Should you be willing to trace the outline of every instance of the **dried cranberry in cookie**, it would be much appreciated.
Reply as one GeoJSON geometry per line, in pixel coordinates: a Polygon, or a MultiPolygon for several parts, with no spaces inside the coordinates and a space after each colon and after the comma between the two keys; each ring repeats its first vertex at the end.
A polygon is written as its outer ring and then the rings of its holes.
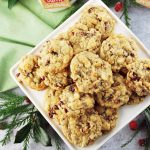
{"type": "Polygon", "coordinates": [[[103,107],[97,104],[95,107],[96,112],[97,111],[101,118],[102,124],[102,131],[109,131],[114,128],[115,128],[116,124],[117,124],[118,116],[118,109],[111,108],[105,107],[103,107]]]}
{"type": "Polygon", "coordinates": [[[132,93],[127,104],[131,105],[138,104],[142,102],[143,102],[144,99],[143,98],[145,97],[139,96],[134,92],[132,92],[132,93]]]}
{"type": "Polygon", "coordinates": [[[123,35],[119,35],[121,34],[117,35],[113,35],[109,37],[109,38],[104,41],[103,41],[100,52],[100,57],[111,64],[112,66],[112,70],[115,72],[117,72],[124,67],[125,67],[129,64],[136,61],[137,59],[137,46],[135,42],[130,38],[128,38],[123,35]]]}
{"type": "Polygon", "coordinates": [[[127,102],[129,101],[129,97],[131,94],[128,88],[126,87],[125,82],[125,81],[121,75],[118,74],[114,75],[114,84],[112,84],[111,88],[108,89],[104,91],[100,92],[94,95],[96,95],[96,100],[98,104],[102,106],[114,108],[118,108],[123,105],[128,103],[127,102]]]}
{"type": "Polygon", "coordinates": [[[71,69],[71,77],[75,83],[79,91],[85,93],[92,93],[97,92],[95,93],[102,91],[111,87],[111,85],[113,82],[112,72],[110,64],[101,59],[98,55],[95,54],[90,52],[85,51],[78,54],[72,59],[70,67],[71,69]]]}
{"type": "Polygon", "coordinates": [[[65,69],[60,72],[56,73],[47,72],[42,66],[41,69],[39,72],[39,76],[44,79],[44,81],[45,85],[46,85],[51,88],[55,90],[59,90],[64,89],[67,85],[71,84],[70,81],[72,80],[69,75],[70,75],[70,73],[68,69],[65,69]]]}
{"type": "Polygon", "coordinates": [[[44,102],[46,111],[48,112],[53,108],[59,103],[60,99],[59,97],[62,92],[62,90],[56,90],[49,88],[46,90],[45,96],[44,99],[45,97],[44,102]]]}
{"type": "Polygon", "coordinates": [[[148,96],[146,95],[150,94],[150,60],[148,59],[140,59],[142,60],[137,60],[137,61],[129,65],[128,64],[128,69],[129,71],[127,75],[127,79],[126,82],[128,86],[133,92],[137,93],[137,95],[142,96],[148,96]]]}
{"type": "Polygon", "coordinates": [[[63,110],[64,109],[67,109],[68,113],[70,111],[74,111],[78,110],[85,109],[93,108],[95,103],[94,97],[92,95],[79,92],[76,86],[74,85],[70,85],[65,88],[60,96],[61,101],[65,104],[61,106],[63,110]]]}
{"type": "Polygon", "coordinates": [[[18,71],[17,75],[16,75],[19,81],[33,89],[38,90],[42,90],[46,88],[46,84],[45,86],[44,81],[38,74],[38,72],[40,68],[38,65],[38,60],[41,59],[37,56],[31,55],[27,55],[29,56],[24,57],[18,67],[18,71]]]}
{"type": "Polygon", "coordinates": [[[94,109],[90,109],[85,111],[79,115],[68,116],[62,119],[61,123],[60,123],[62,127],[62,131],[66,137],[70,142],[71,143],[78,146],[83,147],[87,146],[93,143],[96,139],[102,135],[101,128],[102,130],[102,123],[101,118],[98,114],[94,109]]]}
{"type": "Polygon", "coordinates": [[[50,41],[48,41],[44,44],[42,49],[41,50],[40,56],[41,58],[38,63],[39,63],[39,65],[43,67],[47,73],[47,71],[54,73],[60,72],[66,68],[69,64],[73,56],[73,50],[70,44],[67,40],[54,39],[50,41]]]}
{"type": "Polygon", "coordinates": [[[90,51],[94,53],[99,53],[99,52],[101,45],[101,33],[96,30],[97,29],[91,28],[88,30],[87,26],[80,23],[78,23],[74,25],[68,32],[68,34],[69,40],[72,45],[74,50],[74,54],[76,54],[83,51],[90,51]]]}
{"type": "Polygon", "coordinates": [[[114,29],[115,22],[114,20],[107,11],[107,10],[102,7],[96,6],[89,6],[83,11],[82,15],[80,19],[80,23],[84,24],[89,28],[94,28],[99,31],[102,35],[102,39],[106,39],[107,37],[111,35],[114,29]]]}

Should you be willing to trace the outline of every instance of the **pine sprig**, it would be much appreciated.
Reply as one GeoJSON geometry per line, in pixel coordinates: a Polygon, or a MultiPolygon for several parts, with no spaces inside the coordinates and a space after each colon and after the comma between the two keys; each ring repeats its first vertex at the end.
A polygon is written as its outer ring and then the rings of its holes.
{"type": "MultiPolygon", "coordinates": [[[[37,142],[41,142],[43,145],[47,146],[51,146],[51,137],[49,133],[48,135],[47,128],[47,122],[32,104],[27,104],[24,102],[26,98],[27,97],[15,95],[14,93],[6,92],[4,93],[0,93],[0,128],[2,129],[6,129],[6,133],[4,137],[0,142],[2,145],[6,145],[11,139],[11,136],[15,128],[21,128],[17,133],[15,139],[15,143],[22,142],[23,142],[23,150],[27,150],[29,146],[28,146],[30,138],[35,138],[33,139],[37,142]],[[36,135],[35,132],[35,127],[36,129],[36,135]]],[[[60,147],[60,142],[59,145],[58,147],[60,147]]]]}
{"type": "Polygon", "coordinates": [[[118,1],[119,0],[101,0],[109,7],[111,7],[115,5],[118,1]]]}
{"type": "Polygon", "coordinates": [[[130,140],[129,140],[124,144],[120,147],[123,148],[132,142],[133,140],[136,136],[141,130],[142,128],[143,130],[143,125],[146,120],[146,124],[147,136],[148,136],[145,140],[145,150],[150,150],[150,107],[148,107],[143,113],[145,116],[145,120],[144,118],[143,122],[140,123],[138,128],[133,135],[130,140]]]}
{"type": "Polygon", "coordinates": [[[17,116],[14,116],[10,124],[10,127],[7,129],[5,137],[0,141],[0,142],[2,145],[3,146],[7,144],[9,141],[10,143],[10,138],[14,128],[13,129],[13,125],[16,121],[17,116]]]}
{"type": "Polygon", "coordinates": [[[125,21],[126,24],[129,28],[130,26],[130,20],[131,20],[129,16],[129,10],[128,10],[130,6],[130,5],[129,1],[131,0],[124,0],[123,4],[124,4],[123,14],[125,21]]]}
{"type": "Polygon", "coordinates": [[[23,143],[23,150],[27,150],[29,147],[29,143],[31,136],[31,132],[29,132],[26,137],[23,143]]]}
{"type": "Polygon", "coordinates": [[[127,146],[129,144],[130,144],[140,131],[140,129],[138,129],[133,135],[126,143],[121,146],[121,148],[123,148],[127,146]]]}

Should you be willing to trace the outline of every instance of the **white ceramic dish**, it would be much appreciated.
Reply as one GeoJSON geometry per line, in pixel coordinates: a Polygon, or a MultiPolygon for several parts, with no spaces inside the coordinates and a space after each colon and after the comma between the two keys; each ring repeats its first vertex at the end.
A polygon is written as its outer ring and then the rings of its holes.
{"type": "MultiPolygon", "coordinates": [[[[11,68],[10,73],[11,75],[18,85],[22,90],[30,99],[37,108],[49,123],[64,141],[68,146],[71,150],[92,150],[90,149],[96,150],[99,148],[107,141],[113,136],[134,118],[146,108],[150,105],[150,96],[146,97],[144,101],[141,104],[132,106],[125,106],[120,109],[119,114],[120,115],[116,128],[112,130],[112,131],[96,140],[93,144],[89,146],[84,148],[81,148],[71,145],[62,133],[60,127],[51,119],[50,119],[48,115],[44,109],[43,103],[43,99],[45,91],[39,92],[40,91],[35,91],[19,83],[16,78],[16,73],[19,62],[18,62],[11,68]]],[[[34,54],[38,52],[44,42],[48,40],[53,38],[60,33],[65,31],[71,26],[79,19],[81,12],[87,5],[92,4],[93,4],[105,7],[112,16],[116,21],[115,33],[121,33],[129,37],[132,37],[137,43],[139,48],[138,50],[138,54],[140,58],[150,58],[150,53],[148,50],[134,34],[127,28],[125,24],[121,22],[115,14],[100,0],[90,0],[81,8],[67,20],[64,23],[51,33],[30,52],[27,54],[34,54]]]]}

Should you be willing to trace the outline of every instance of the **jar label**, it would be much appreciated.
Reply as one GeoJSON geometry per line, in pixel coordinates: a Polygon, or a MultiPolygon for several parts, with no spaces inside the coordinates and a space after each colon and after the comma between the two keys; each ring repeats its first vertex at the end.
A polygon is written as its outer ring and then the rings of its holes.
{"type": "Polygon", "coordinates": [[[41,0],[43,7],[47,9],[52,8],[62,8],[60,7],[64,8],[62,7],[68,7],[72,4],[70,4],[70,0],[41,0]]]}

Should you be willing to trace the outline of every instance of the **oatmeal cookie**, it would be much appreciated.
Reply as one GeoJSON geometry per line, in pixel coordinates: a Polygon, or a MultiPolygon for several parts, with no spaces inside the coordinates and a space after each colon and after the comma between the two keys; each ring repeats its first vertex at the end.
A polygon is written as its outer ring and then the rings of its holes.
{"type": "Polygon", "coordinates": [[[65,40],[53,39],[55,40],[48,41],[45,43],[42,49],[40,54],[39,54],[41,58],[38,63],[40,63],[38,64],[44,68],[46,72],[48,71],[52,73],[56,73],[60,72],[66,68],[69,64],[73,56],[73,50],[69,42],[65,40]]]}
{"type": "Polygon", "coordinates": [[[100,57],[111,64],[112,65],[112,69],[114,72],[118,72],[122,67],[126,67],[129,64],[136,61],[137,57],[137,46],[135,42],[131,39],[126,37],[123,35],[112,35],[107,39],[104,41],[103,41],[100,52],[100,57]]]}
{"type": "Polygon", "coordinates": [[[92,6],[88,6],[83,12],[83,13],[80,19],[80,23],[84,24],[88,26],[88,28],[94,28],[99,31],[102,35],[102,39],[106,39],[109,35],[110,36],[114,29],[115,22],[114,20],[107,11],[107,10],[102,7],[92,6]]]}
{"type": "Polygon", "coordinates": [[[143,98],[145,97],[139,96],[135,93],[133,92],[131,95],[127,104],[131,105],[138,104],[142,102],[143,102],[144,99],[143,98]]]}
{"type": "Polygon", "coordinates": [[[93,143],[98,137],[102,135],[101,128],[102,128],[102,124],[101,119],[97,112],[92,109],[90,110],[86,110],[85,113],[78,116],[75,115],[73,116],[66,117],[61,123],[62,127],[62,131],[66,137],[72,144],[77,145],[81,147],[84,147],[93,143]]]}
{"type": "Polygon", "coordinates": [[[99,58],[99,56],[90,52],[85,51],[78,54],[72,59],[70,67],[71,69],[71,76],[80,92],[87,93],[92,93],[97,92],[110,88],[112,83],[113,83],[112,73],[110,64],[99,58]]]}
{"type": "MultiPolygon", "coordinates": [[[[93,108],[95,103],[94,98],[92,95],[79,92],[76,86],[75,85],[71,85],[65,88],[60,96],[61,101],[64,103],[64,108],[68,110],[66,111],[73,111],[83,109],[93,108]]],[[[62,106],[63,108],[63,105],[62,106]]]]}
{"type": "Polygon", "coordinates": [[[45,100],[44,98],[45,102],[44,100],[45,106],[45,110],[48,112],[50,112],[50,108],[51,109],[56,105],[59,103],[60,99],[59,97],[62,92],[62,90],[56,90],[49,88],[46,90],[45,96],[45,100]]]}
{"type": "Polygon", "coordinates": [[[71,78],[70,77],[70,73],[68,69],[63,70],[62,72],[54,73],[50,73],[46,71],[44,70],[46,69],[41,69],[41,71],[39,71],[39,76],[42,76],[40,77],[44,79],[45,86],[46,85],[51,88],[55,90],[57,90],[65,88],[65,87],[73,82],[71,78]]]}
{"type": "Polygon", "coordinates": [[[59,122],[60,122],[61,118],[72,115],[80,115],[84,110],[89,109],[94,107],[95,101],[93,95],[83,93],[79,92],[76,86],[74,85],[69,85],[63,90],[59,96],[60,100],[59,103],[52,108],[51,109],[49,113],[50,116],[59,122]]]}
{"type": "Polygon", "coordinates": [[[131,94],[129,90],[124,83],[125,82],[122,76],[117,74],[117,75],[114,76],[114,84],[112,84],[111,88],[108,89],[104,91],[100,92],[96,94],[95,93],[97,103],[102,106],[114,108],[118,108],[123,105],[128,103],[127,102],[129,101],[129,97],[131,94]]]}
{"type": "Polygon", "coordinates": [[[94,53],[98,53],[100,49],[101,43],[101,33],[96,30],[97,29],[92,28],[88,30],[88,28],[84,25],[80,23],[78,23],[72,27],[68,32],[69,41],[70,41],[73,47],[74,51],[75,55],[76,54],[83,51],[90,51],[94,53]]]}
{"type": "Polygon", "coordinates": [[[44,85],[44,81],[39,75],[38,77],[38,73],[37,73],[40,68],[38,65],[38,63],[39,57],[37,56],[31,55],[27,55],[29,56],[24,57],[18,67],[18,73],[16,75],[19,81],[33,89],[38,90],[44,90],[46,87],[45,83],[44,85]]]}
{"type": "Polygon", "coordinates": [[[116,124],[117,124],[118,114],[118,109],[111,108],[105,107],[99,106],[101,105],[96,105],[95,108],[99,115],[100,115],[102,123],[102,131],[109,131],[114,128],[115,128],[116,124]]]}
{"type": "Polygon", "coordinates": [[[133,92],[137,93],[137,95],[142,96],[148,96],[146,95],[150,94],[150,60],[148,59],[141,59],[143,60],[139,60],[129,65],[128,64],[128,69],[129,71],[127,75],[127,79],[126,82],[128,86],[133,92]]]}

